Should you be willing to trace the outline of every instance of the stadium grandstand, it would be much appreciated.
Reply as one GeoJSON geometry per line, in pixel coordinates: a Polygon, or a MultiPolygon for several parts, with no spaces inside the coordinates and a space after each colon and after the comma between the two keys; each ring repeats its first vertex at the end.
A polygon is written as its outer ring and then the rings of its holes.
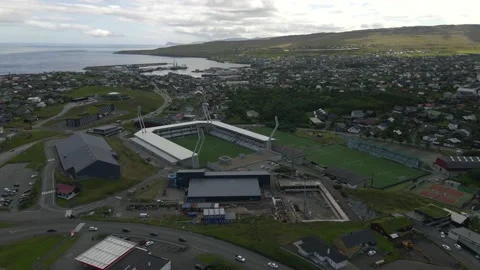
{"type": "Polygon", "coordinates": [[[135,133],[131,141],[152,154],[172,165],[181,165],[189,167],[193,167],[194,163],[192,159],[198,159],[198,155],[192,151],[174,143],[169,140],[180,137],[197,135],[200,129],[216,137],[258,152],[267,148],[269,137],[262,135],[218,121],[192,121],[168,125],[146,128],[135,133]]]}
{"type": "Polygon", "coordinates": [[[348,147],[354,149],[364,152],[368,153],[370,155],[382,158],[413,168],[418,168],[419,164],[419,160],[417,158],[413,157],[400,153],[396,152],[368,143],[364,141],[356,140],[349,140],[347,144],[348,147]]]}

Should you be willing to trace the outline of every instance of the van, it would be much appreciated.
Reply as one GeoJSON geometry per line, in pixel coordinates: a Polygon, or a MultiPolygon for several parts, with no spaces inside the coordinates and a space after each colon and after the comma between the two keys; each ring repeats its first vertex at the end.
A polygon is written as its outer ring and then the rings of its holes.
{"type": "Polygon", "coordinates": [[[149,217],[148,213],[140,213],[140,217],[143,218],[148,218],[149,217]]]}

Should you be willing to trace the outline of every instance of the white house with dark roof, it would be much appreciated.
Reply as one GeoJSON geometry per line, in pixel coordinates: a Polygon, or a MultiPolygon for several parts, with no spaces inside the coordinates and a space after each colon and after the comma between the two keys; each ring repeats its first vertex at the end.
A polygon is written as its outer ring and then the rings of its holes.
{"type": "Polygon", "coordinates": [[[292,244],[297,247],[299,253],[303,256],[308,258],[314,262],[320,265],[328,264],[330,266],[335,269],[340,269],[346,266],[348,261],[346,256],[341,253],[335,248],[328,245],[321,239],[315,236],[311,236],[300,239],[292,244]]]}

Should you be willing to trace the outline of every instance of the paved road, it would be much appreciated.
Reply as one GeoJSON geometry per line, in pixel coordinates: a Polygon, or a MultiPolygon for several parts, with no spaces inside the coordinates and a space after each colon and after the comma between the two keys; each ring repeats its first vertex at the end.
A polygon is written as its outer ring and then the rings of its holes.
{"type": "Polygon", "coordinates": [[[480,260],[476,259],[473,255],[464,250],[459,250],[455,249],[454,245],[456,242],[452,239],[447,236],[446,238],[441,238],[439,230],[434,227],[429,226],[425,226],[421,224],[416,222],[415,225],[415,229],[425,234],[430,240],[439,245],[445,244],[451,247],[452,250],[450,252],[452,256],[472,270],[476,269],[480,269],[480,260]]]}
{"type": "MultiPolygon", "coordinates": [[[[228,260],[233,261],[236,254],[244,256],[248,261],[243,265],[248,269],[271,269],[266,265],[270,260],[258,254],[226,242],[210,237],[185,231],[171,229],[139,224],[133,224],[106,222],[85,221],[71,220],[63,219],[63,221],[54,221],[49,223],[41,224],[28,225],[11,228],[0,229],[1,236],[0,241],[1,245],[34,236],[35,235],[45,234],[48,229],[55,229],[59,232],[64,233],[68,233],[74,229],[80,221],[87,223],[82,230],[86,230],[90,226],[95,226],[99,228],[99,233],[103,233],[122,234],[122,228],[127,228],[131,230],[129,235],[149,238],[155,241],[155,239],[172,242],[178,244],[178,237],[184,237],[187,241],[185,245],[199,249],[207,253],[215,254],[223,257],[228,260]],[[152,232],[158,233],[159,237],[152,237],[148,234],[152,232]]],[[[279,269],[292,269],[281,264],[279,269]]]]}
{"type": "Polygon", "coordinates": [[[68,112],[71,109],[75,107],[84,105],[86,104],[68,103],[67,103],[58,114],[47,119],[42,120],[38,122],[34,125],[32,127],[36,129],[41,127],[46,123],[50,121],[58,118],[62,116],[68,112]]]}

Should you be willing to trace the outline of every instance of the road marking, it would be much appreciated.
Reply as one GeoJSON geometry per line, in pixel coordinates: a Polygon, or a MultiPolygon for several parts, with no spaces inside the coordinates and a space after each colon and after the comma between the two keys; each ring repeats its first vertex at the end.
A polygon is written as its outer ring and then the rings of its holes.
{"type": "Polygon", "coordinates": [[[194,246],[191,246],[192,248],[203,251],[204,252],[210,252],[208,250],[194,246]]]}
{"type": "Polygon", "coordinates": [[[79,232],[85,225],[87,223],[79,223],[74,230],[75,232],[79,232]]]}
{"type": "Polygon", "coordinates": [[[42,195],[47,195],[53,193],[55,193],[55,190],[52,190],[48,191],[44,191],[43,190],[42,195]]]}

